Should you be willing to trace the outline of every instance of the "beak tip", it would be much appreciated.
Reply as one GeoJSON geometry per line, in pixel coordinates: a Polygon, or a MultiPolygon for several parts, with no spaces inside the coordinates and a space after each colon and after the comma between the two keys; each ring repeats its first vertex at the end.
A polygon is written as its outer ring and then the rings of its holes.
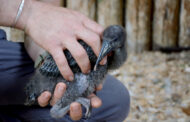
{"type": "Polygon", "coordinates": [[[102,59],[106,56],[109,51],[109,47],[110,49],[108,42],[107,41],[103,41],[102,47],[98,57],[96,63],[94,67],[94,71],[96,71],[98,66],[98,65],[102,59]]]}
{"type": "Polygon", "coordinates": [[[97,67],[97,65],[94,66],[94,71],[96,71],[97,67]]]}

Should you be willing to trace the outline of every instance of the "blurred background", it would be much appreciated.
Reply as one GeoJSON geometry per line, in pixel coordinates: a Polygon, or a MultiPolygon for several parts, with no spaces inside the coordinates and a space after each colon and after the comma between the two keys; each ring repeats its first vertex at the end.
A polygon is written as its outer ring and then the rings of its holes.
{"type": "MultiPolygon", "coordinates": [[[[177,122],[190,122],[190,51],[184,51],[190,49],[190,0],[63,0],[60,4],[64,7],[70,8],[79,11],[97,22],[103,26],[106,27],[110,25],[117,24],[124,26],[126,28],[127,36],[127,48],[129,56],[127,61],[121,69],[110,73],[114,75],[125,84],[129,91],[131,96],[131,111],[129,117],[124,121],[133,122],[177,122]]],[[[25,38],[25,34],[19,30],[4,27],[0,27],[6,30],[8,39],[19,42],[23,42],[25,38]]]]}

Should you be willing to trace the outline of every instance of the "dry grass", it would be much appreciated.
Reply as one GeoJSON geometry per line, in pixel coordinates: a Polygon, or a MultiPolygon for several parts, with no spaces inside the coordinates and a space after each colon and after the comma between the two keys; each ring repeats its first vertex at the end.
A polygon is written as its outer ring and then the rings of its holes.
{"type": "Polygon", "coordinates": [[[131,98],[131,111],[129,117],[124,121],[131,122],[186,122],[190,122],[190,52],[185,52],[173,54],[168,55],[157,52],[146,52],[142,54],[134,55],[134,54],[129,56],[128,60],[123,67],[116,71],[111,73],[123,82],[130,92],[131,98]]]}

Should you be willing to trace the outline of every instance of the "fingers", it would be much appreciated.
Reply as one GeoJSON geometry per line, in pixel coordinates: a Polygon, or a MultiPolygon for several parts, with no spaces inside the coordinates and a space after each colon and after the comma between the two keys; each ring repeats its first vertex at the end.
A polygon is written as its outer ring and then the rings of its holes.
{"type": "Polygon", "coordinates": [[[85,28],[82,28],[80,32],[79,30],[77,33],[77,38],[82,40],[90,46],[93,50],[96,55],[97,56],[98,56],[101,48],[101,43],[100,36],[97,34],[85,28]]]}
{"type": "Polygon", "coordinates": [[[51,97],[51,93],[47,91],[43,92],[38,98],[38,102],[41,107],[43,107],[47,106],[51,97]]]}
{"type": "Polygon", "coordinates": [[[102,90],[103,86],[103,84],[101,84],[96,87],[96,91],[98,91],[102,90]]]}
{"type": "MultiPolygon", "coordinates": [[[[94,35],[93,37],[92,33],[90,36],[90,32],[89,35],[85,37],[83,36],[84,38],[81,37],[82,40],[83,38],[85,42],[89,41],[87,40],[92,41],[86,44],[89,44],[91,46],[96,55],[97,56],[98,56],[101,48],[101,39],[100,39],[104,30],[104,28],[99,24],[94,21],[83,15],[82,17],[83,23],[83,24],[87,30],[88,30],[94,33],[95,34],[96,34],[96,36],[94,35]],[[93,42],[96,42],[97,44],[97,45],[94,43],[93,42]],[[97,49],[94,49],[94,45],[95,47],[97,49]],[[99,44],[98,42],[100,42],[100,46],[99,44]]],[[[105,59],[104,57],[100,63],[101,65],[105,65],[107,62],[107,57],[105,57],[105,59]]],[[[85,33],[88,34],[87,32],[82,31],[80,31],[85,33]]]]}
{"type": "Polygon", "coordinates": [[[60,98],[61,100],[61,98],[63,95],[66,89],[66,85],[63,83],[58,83],[56,86],[52,100],[51,99],[50,104],[53,106],[60,98]]]}
{"type": "MultiPolygon", "coordinates": [[[[71,102],[70,109],[70,115],[71,119],[76,121],[77,120],[81,119],[82,115],[82,109],[81,104],[77,102],[73,102],[72,104],[71,102]]],[[[102,101],[94,94],[92,94],[88,97],[91,101],[91,105],[93,108],[97,108],[101,106],[102,105],[102,101]]]]}
{"type": "Polygon", "coordinates": [[[84,17],[84,22],[83,23],[85,27],[96,33],[100,36],[101,36],[104,29],[101,25],[98,24],[94,21],[93,21],[87,17],[84,17]]]}
{"type": "MultiPolygon", "coordinates": [[[[77,33],[77,38],[81,39],[82,40],[88,44],[93,50],[97,57],[98,57],[99,54],[101,49],[101,43],[100,34],[102,33],[103,29],[102,27],[95,22],[90,20],[90,19],[87,18],[87,21],[90,21],[91,25],[92,26],[88,25],[90,26],[87,28],[83,27],[80,32],[79,30],[77,33]],[[92,27],[97,26],[97,29],[92,27]],[[91,29],[88,28],[92,28],[93,28],[93,30],[91,29]]],[[[105,57],[100,63],[101,65],[105,65],[107,62],[107,57],[105,57]]]]}
{"type": "Polygon", "coordinates": [[[96,96],[95,94],[91,94],[89,97],[89,98],[91,101],[91,105],[93,108],[97,108],[101,106],[102,104],[102,103],[101,99],[96,96]]]}
{"type": "Polygon", "coordinates": [[[47,91],[43,92],[38,98],[38,102],[41,107],[44,107],[48,105],[49,104],[49,100],[50,102],[50,104],[53,105],[62,97],[66,89],[66,85],[63,83],[58,83],[56,86],[52,100],[50,101],[51,95],[51,93],[47,91]]]}
{"type": "Polygon", "coordinates": [[[71,102],[70,109],[70,116],[72,120],[79,120],[82,116],[82,110],[81,105],[77,102],[73,102],[72,104],[71,102]]]}
{"type": "Polygon", "coordinates": [[[74,76],[72,71],[69,66],[64,53],[63,52],[62,48],[60,47],[58,47],[55,51],[54,48],[51,52],[54,59],[61,73],[65,79],[69,81],[73,81],[74,80],[74,76]]]}
{"type": "Polygon", "coordinates": [[[66,44],[67,49],[68,49],[76,61],[80,68],[83,73],[87,73],[89,72],[91,68],[90,61],[88,57],[87,53],[83,47],[82,47],[78,41],[75,40],[77,39],[71,39],[70,38],[69,43],[66,44]]]}

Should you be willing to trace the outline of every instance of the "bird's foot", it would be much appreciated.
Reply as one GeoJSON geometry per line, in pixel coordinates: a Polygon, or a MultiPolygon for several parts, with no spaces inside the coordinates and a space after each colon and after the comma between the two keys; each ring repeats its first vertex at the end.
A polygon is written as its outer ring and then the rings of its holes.
{"type": "Polygon", "coordinates": [[[61,106],[57,104],[56,104],[51,108],[50,112],[52,117],[57,118],[61,118],[68,113],[69,109],[70,109],[70,105],[65,106],[67,107],[61,108],[61,106]]]}
{"type": "Polygon", "coordinates": [[[90,100],[86,98],[80,97],[75,101],[77,102],[84,106],[86,109],[85,118],[89,118],[91,114],[91,109],[90,100]]]}
{"type": "MultiPolygon", "coordinates": [[[[70,105],[65,106],[67,107],[62,108],[62,104],[61,106],[60,102],[56,103],[51,109],[50,112],[52,117],[56,118],[60,118],[67,114],[70,108],[70,105]]],[[[79,97],[75,102],[78,102],[79,103],[86,108],[85,118],[89,118],[91,114],[91,111],[90,100],[86,98],[79,97]]]]}

